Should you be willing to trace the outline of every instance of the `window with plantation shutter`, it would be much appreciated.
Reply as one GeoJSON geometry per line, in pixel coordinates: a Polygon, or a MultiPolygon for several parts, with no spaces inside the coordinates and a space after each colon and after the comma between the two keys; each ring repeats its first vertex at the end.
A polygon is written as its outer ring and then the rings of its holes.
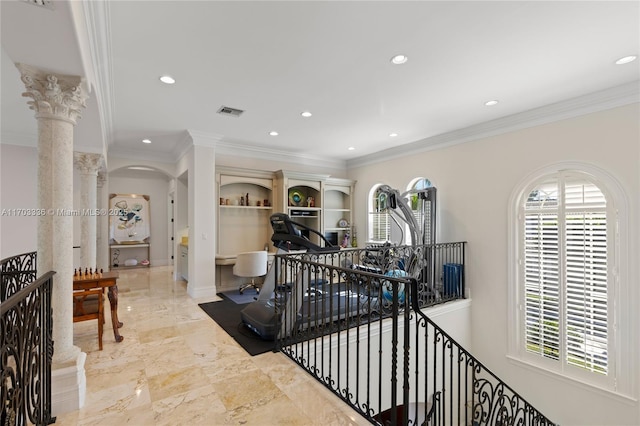
{"type": "Polygon", "coordinates": [[[376,185],[370,192],[369,207],[369,222],[368,231],[369,241],[374,242],[384,242],[390,240],[391,227],[391,223],[389,215],[385,208],[381,204],[379,197],[379,191],[378,189],[380,185],[376,185]]]}
{"type": "MultiPolygon", "coordinates": [[[[422,231],[424,234],[424,244],[435,243],[435,235],[431,235],[433,226],[430,221],[432,217],[431,214],[432,202],[427,202],[419,197],[417,194],[411,194],[407,200],[417,224],[422,225],[422,231]]],[[[407,191],[424,189],[432,187],[431,181],[426,178],[415,178],[407,188],[407,191]]],[[[407,238],[407,244],[415,244],[411,239],[411,233],[408,225],[404,225],[405,230],[404,233],[407,238]]]]}
{"type": "Polygon", "coordinates": [[[607,228],[606,200],[603,194],[595,185],[574,181],[566,181],[565,186],[565,244],[566,268],[565,272],[566,314],[566,362],[598,373],[607,374],[608,330],[607,228]]]}
{"type": "Polygon", "coordinates": [[[559,370],[564,372],[574,368],[596,375],[607,376],[611,369],[611,319],[609,249],[613,236],[609,230],[607,200],[601,189],[584,174],[561,172],[538,182],[523,200],[520,217],[521,246],[520,277],[520,342],[525,353],[551,362],[559,370]]]}

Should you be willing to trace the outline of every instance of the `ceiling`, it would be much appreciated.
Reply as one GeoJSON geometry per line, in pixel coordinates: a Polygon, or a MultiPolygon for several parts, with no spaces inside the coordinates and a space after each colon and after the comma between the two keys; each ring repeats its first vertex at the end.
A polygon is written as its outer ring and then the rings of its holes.
{"type": "Polygon", "coordinates": [[[24,88],[13,62],[22,62],[59,72],[86,76],[93,90],[76,131],[76,150],[106,152],[111,156],[152,159],[172,163],[185,147],[187,131],[208,137],[227,150],[253,150],[346,163],[384,150],[431,139],[458,130],[621,85],[638,84],[640,59],[626,65],[614,65],[617,58],[640,54],[640,2],[636,1],[530,1],[409,1],[281,1],[109,1],[54,1],[47,7],[34,6],[22,0],[0,1],[2,53],[2,140],[35,142],[37,125],[21,94],[24,88]],[[241,117],[222,116],[216,112],[222,105],[243,110],[241,117]],[[396,53],[409,56],[405,65],[394,65],[389,61],[396,53]],[[163,73],[173,76],[177,83],[167,86],[158,80],[163,73]],[[496,106],[486,107],[484,102],[498,99],[496,106]],[[312,117],[301,117],[302,111],[311,111],[312,117]]]}

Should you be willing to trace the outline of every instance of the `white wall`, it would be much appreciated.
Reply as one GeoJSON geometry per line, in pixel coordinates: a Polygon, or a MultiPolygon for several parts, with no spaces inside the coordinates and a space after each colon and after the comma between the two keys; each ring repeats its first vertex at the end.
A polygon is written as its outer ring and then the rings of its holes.
{"type": "MultiPolygon", "coordinates": [[[[149,177],[123,177],[110,175],[108,181],[109,193],[124,194],[134,194],[149,195],[149,205],[151,214],[150,221],[151,228],[150,247],[150,260],[152,266],[169,265],[168,241],[170,237],[168,234],[168,206],[169,178],[158,173],[154,173],[149,177]]],[[[121,249],[120,260],[122,262],[127,259],[125,254],[121,249]]],[[[138,261],[144,260],[139,258],[138,261]]]]}
{"type": "Polygon", "coordinates": [[[37,250],[37,216],[28,216],[14,211],[11,209],[37,209],[37,175],[38,159],[36,147],[0,144],[0,210],[9,209],[0,215],[0,259],[37,250]]]}
{"type": "MultiPolygon", "coordinates": [[[[515,186],[526,176],[539,168],[562,161],[579,161],[591,164],[612,174],[619,182],[631,201],[629,215],[632,219],[629,251],[630,267],[629,294],[634,307],[640,302],[638,263],[640,238],[637,221],[640,216],[640,138],[638,123],[639,106],[635,104],[448,147],[425,152],[349,170],[349,177],[358,181],[355,193],[355,224],[365,233],[367,196],[372,184],[382,181],[402,190],[413,177],[422,176],[431,180],[438,189],[438,241],[467,241],[467,284],[473,298],[472,313],[472,353],[553,420],[564,425],[612,424],[621,425],[640,425],[640,408],[637,401],[617,397],[571,381],[560,380],[514,364],[507,360],[507,285],[507,230],[508,200],[515,186]]],[[[623,322],[634,342],[632,353],[623,355],[635,360],[640,358],[638,338],[639,315],[633,309],[632,315],[623,322]]],[[[632,372],[635,381],[640,381],[637,370],[632,372]]]]}

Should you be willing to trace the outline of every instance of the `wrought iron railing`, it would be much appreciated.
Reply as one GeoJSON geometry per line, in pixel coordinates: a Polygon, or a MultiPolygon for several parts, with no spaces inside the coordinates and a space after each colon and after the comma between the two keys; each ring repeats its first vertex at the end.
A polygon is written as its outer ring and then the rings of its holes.
{"type": "Polygon", "coordinates": [[[37,256],[36,252],[30,252],[3,259],[0,263],[0,273],[2,277],[0,281],[0,301],[3,302],[7,301],[9,297],[17,293],[29,284],[35,281],[37,277],[37,256]]]}
{"type": "Polygon", "coordinates": [[[51,296],[53,271],[46,273],[36,280],[36,252],[6,258],[0,262],[0,360],[2,367],[0,379],[0,402],[1,406],[0,425],[47,425],[56,421],[51,415],[51,367],[53,352],[51,296]]]}
{"type": "MultiPolygon", "coordinates": [[[[276,278],[275,301],[280,313],[280,336],[283,342],[308,339],[332,331],[338,331],[373,320],[386,318],[392,316],[391,282],[388,278],[417,278],[418,284],[417,300],[421,308],[465,297],[464,258],[465,242],[417,246],[403,246],[383,245],[361,249],[351,249],[319,253],[297,253],[277,256],[274,265],[276,278]]],[[[403,286],[399,294],[401,304],[405,294],[403,286]]]]}
{"type": "Polygon", "coordinates": [[[290,254],[277,257],[275,261],[277,283],[274,303],[277,308],[280,328],[276,346],[366,419],[374,424],[479,425],[549,425],[553,424],[491,372],[423,313],[424,307],[464,297],[464,242],[409,248],[388,246],[361,250],[343,250],[337,253],[307,254],[290,254]]]}

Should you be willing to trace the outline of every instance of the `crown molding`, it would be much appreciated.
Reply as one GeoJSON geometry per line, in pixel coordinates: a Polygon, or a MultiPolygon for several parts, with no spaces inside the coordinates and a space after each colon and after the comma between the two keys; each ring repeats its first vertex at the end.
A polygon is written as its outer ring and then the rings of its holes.
{"type": "Polygon", "coordinates": [[[346,161],[301,154],[294,154],[284,151],[255,146],[245,145],[237,142],[221,141],[216,145],[216,155],[227,155],[237,157],[252,158],[269,161],[280,161],[294,163],[300,165],[305,165],[337,169],[346,169],[346,161]]]}
{"type": "Polygon", "coordinates": [[[94,97],[96,97],[99,110],[101,130],[105,147],[109,145],[113,134],[113,116],[114,106],[112,96],[114,89],[111,57],[111,33],[110,6],[108,1],[101,2],[89,0],[83,0],[78,8],[83,15],[86,33],[89,44],[88,52],[83,52],[83,62],[85,54],[90,55],[93,75],[90,79],[95,85],[94,97]]]}
{"type": "Polygon", "coordinates": [[[179,161],[187,152],[193,144],[193,140],[191,136],[188,131],[185,131],[182,137],[176,144],[172,152],[172,157],[175,162],[179,161]]]}
{"type": "Polygon", "coordinates": [[[440,149],[459,144],[558,121],[640,102],[640,79],[626,84],[544,106],[446,133],[353,159],[347,161],[347,168],[361,167],[432,150],[440,149]]]}
{"type": "Polygon", "coordinates": [[[206,147],[215,148],[221,139],[222,135],[211,133],[204,132],[190,129],[187,132],[191,139],[193,145],[206,147]]]}
{"type": "Polygon", "coordinates": [[[155,161],[161,163],[175,164],[177,160],[172,153],[165,153],[151,152],[143,150],[118,148],[116,149],[109,150],[108,157],[111,158],[118,158],[130,160],[149,161],[155,161]]]}

